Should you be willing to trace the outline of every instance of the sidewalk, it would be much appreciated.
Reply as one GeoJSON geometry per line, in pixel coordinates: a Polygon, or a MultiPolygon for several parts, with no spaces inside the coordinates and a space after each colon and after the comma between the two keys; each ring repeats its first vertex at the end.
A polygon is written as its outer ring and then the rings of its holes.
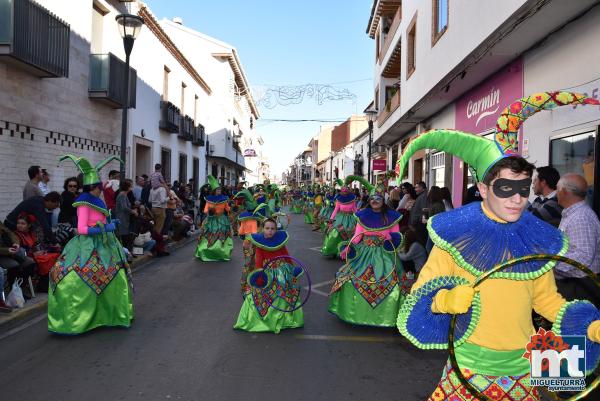
{"type": "MultiPolygon", "coordinates": [[[[23,308],[15,309],[9,313],[0,313],[0,332],[4,331],[4,329],[15,325],[20,322],[25,320],[29,317],[46,311],[47,307],[47,301],[48,297],[47,293],[38,293],[35,298],[28,300],[23,308]]],[[[193,242],[197,241],[197,230],[188,237],[172,243],[167,246],[167,251],[172,252],[193,242]]],[[[132,271],[136,271],[148,263],[156,258],[150,256],[142,255],[135,258],[131,264],[130,264],[132,271]]],[[[168,261],[168,255],[165,260],[168,261]]]]}

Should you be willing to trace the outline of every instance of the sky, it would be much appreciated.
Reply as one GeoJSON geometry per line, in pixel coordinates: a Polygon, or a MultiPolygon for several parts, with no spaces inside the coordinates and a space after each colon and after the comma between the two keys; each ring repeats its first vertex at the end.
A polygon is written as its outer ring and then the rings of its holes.
{"type": "Polygon", "coordinates": [[[268,119],[298,119],[345,120],[353,114],[361,114],[373,98],[374,41],[365,33],[372,4],[371,0],[295,0],[291,1],[273,0],[225,0],[217,1],[195,0],[144,0],[158,19],[181,17],[184,25],[225,42],[236,48],[249,83],[253,90],[255,102],[259,102],[261,95],[270,86],[292,86],[310,84],[331,84],[335,89],[347,90],[356,96],[355,100],[349,99],[323,102],[320,106],[315,99],[305,96],[300,104],[278,105],[272,108],[259,104],[260,118],[256,124],[257,131],[264,139],[264,151],[268,156],[272,174],[280,175],[293,161],[294,157],[306,148],[312,137],[318,134],[321,125],[332,124],[321,122],[273,122],[268,119]]]}

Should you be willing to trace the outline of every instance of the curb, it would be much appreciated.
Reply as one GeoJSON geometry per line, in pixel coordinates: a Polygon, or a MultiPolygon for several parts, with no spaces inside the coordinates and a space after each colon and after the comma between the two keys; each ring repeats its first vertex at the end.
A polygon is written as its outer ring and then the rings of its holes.
{"type": "MultiPolygon", "coordinates": [[[[15,325],[20,322],[25,320],[29,317],[36,315],[47,310],[48,297],[46,293],[40,293],[34,298],[27,301],[26,305],[22,308],[16,309],[9,313],[0,313],[0,332],[4,331],[4,329],[15,325]]],[[[172,243],[167,246],[167,251],[172,252],[184,247],[193,242],[197,241],[197,234],[195,231],[192,235],[179,241],[172,243]]],[[[156,258],[150,256],[142,255],[134,259],[130,264],[132,272],[139,270],[150,262],[156,258]]]]}

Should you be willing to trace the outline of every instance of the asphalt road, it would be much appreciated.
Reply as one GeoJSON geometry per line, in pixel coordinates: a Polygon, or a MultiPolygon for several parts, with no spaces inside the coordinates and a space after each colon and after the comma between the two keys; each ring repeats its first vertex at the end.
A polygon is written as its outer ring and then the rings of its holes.
{"type": "Polygon", "coordinates": [[[240,240],[236,239],[233,260],[226,263],[201,263],[193,259],[194,245],[185,246],[169,257],[154,260],[135,274],[135,321],[130,329],[101,328],[80,336],[67,337],[49,334],[44,316],[36,317],[15,334],[0,340],[0,401],[30,401],[161,400],[327,401],[336,400],[424,400],[431,394],[441,374],[446,354],[439,351],[420,351],[411,345],[394,330],[351,326],[342,322],[327,312],[327,293],[340,262],[323,258],[318,251],[323,235],[311,232],[298,215],[293,216],[288,247],[291,253],[310,267],[316,289],[305,308],[305,325],[304,329],[286,330],[279,334],[255,334],[232,330],[242,302],[239,287],[240,268],[242,264],[240,240]]]}

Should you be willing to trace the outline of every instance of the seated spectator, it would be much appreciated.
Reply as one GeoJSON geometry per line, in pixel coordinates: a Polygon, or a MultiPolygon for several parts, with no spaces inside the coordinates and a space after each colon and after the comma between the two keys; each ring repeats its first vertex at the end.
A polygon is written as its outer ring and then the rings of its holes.
{"type": "Polygon", "coordinates": [[[156,245],[156,240],[152,239],[152,235],[151,231],[152,229],[152,225],[151,221],[143,221],[139,227],[139,232],[134,239],[133,244],[136,247],[140,247],[143,249],[144,255],[153,256],[153,251],[156,245]]]}
{"type": "MultiPolygon", "coordinates": [[[[4,225],[0,223],[0,266],[7,270],[7,280],[5,284],[6,288],[10,288],[16,278],[22,278],[25,283],[33,275],[36,269],[36,265],[33,259],[27,256],[26,252],[20,245],[18,236],[4,225]]],[[[31,298],[27,285],[23,288],[24,298],[31,298]]]]}
{"type": "Polygon", "coordinates": [[[0,313],[8,313],[12,311],[12,307],[11,309],[5,302],[6,294],[5,296],[4,290],[5,276],[6,272],[0,265],[0,313]]]}
{"type": "MultiPolygon", "coordinates": [[[[596,274],[600,274],[600,221],[594,212],[585,201],[588,187],[586,180],[579,174],[566,174],[558,181],[557,190],[558,203],[564,208],[559,228],[569,239],[569,248],[565,256],[583,264],[596,274]]],[[[553,268],[557,286],[561,294],[569,301],[576,299],[586,299],[593,303],[596,307],[600,307],[600,293],[592,278],[576,268],[564,263],[559,263],[553,268]]]]}
{"type": "Polygon", "coordinates": [[[43,197],[39,196],[35,196],[25,200],[18,204],[6,217],[4,224],[8,229],[15,231],[18,216],[22,214],[31,215],[35,216],[35,226],[40,228],[43,238],[39,238],[42,243],[56,244],[56,240],[51,227],[50,212],[60,206],[60,195],[56,192],[51,192],[43,197]]]}
{"type": "Polygon", "coordinates": [[[172,221],[173,239],[174,241],[178,241],[184,238],[188,237],[188,232],[192,228],[193,224],[193,220],[190,215],[184,213],[182,209],[178,208],[175,212],[173,222],[172,221]]]}
{"type": "MultiPolygon", "coordinates": [[[[399,259],[404,263],[411,262],[416,276],[421,271],[428,257],[425,248],[417,239],[417,232],[411,227],[407,227],[402,230],[404,237],[404,243],[398,254],[399,259]]],[[[411,270],[409,265],[407,270],[411,270]]]]}
{"type": "Polygon", "coordinates": [[[560,178],[559,172],[555,168],[548,166],[536,168],[537,174],[532,182],[533,192],[537,196],[533,203],[529,206],[528,210],[535,216],[544,221],[557,227],[559,226],[561,219],[561,215],[563,208],[559,205],[557,195],[557,184],[560,178]]]}
{"type": "Polygon", "coordinates": [[[19,244],[21,248],[25,250],[28,257],[33,257],[33,253],[40,250],[40,244],[38,240],[37,236],[32,226],[35,221],[35,216],[22,213],[17,219],[16,229],[14,233],[15,233],[19,240],[19,244]]]}
{"type": "Polygon", "coordinates": [[[76,208],[72,206],[79,194],[80,187],[76,177],[70,177],[65,180],[63,187],[64,190],[61,195],[61,202],[60,211],[58,219],[58,223],[67,223],[71,225],[71,227],[77,227],[77,215],[76,208]]]}
{"type": "Polygon", "coordinates": [[[166,242],[163,236],[157,232],[154,219],[152,213],[149,209],[142,205],[140,205],[138,210],[139,210],[138,216],[135,217],[136,222],[135,226],[137,227],[138,233],[143,233],[148,232],[145,230],[149,230],[151,234],[151,238],[154,242],[152,251],[154,252],[156,256],[168,256],[169,254],[166,250],[166,242]]]}
{"type": "Polygon", "coordinates": [[[115,218],[119,220],[118,229],[118,233],[123,246],[127,248],[130,252],[132,250],[133,240],[130,230],[130,218],[137,215],[137,211],[132,208],[128,195],[132,190],[132,181],[128,179],[120,181],[119,189],[119,193],[116,199],[115,214],[115,218]]]}

